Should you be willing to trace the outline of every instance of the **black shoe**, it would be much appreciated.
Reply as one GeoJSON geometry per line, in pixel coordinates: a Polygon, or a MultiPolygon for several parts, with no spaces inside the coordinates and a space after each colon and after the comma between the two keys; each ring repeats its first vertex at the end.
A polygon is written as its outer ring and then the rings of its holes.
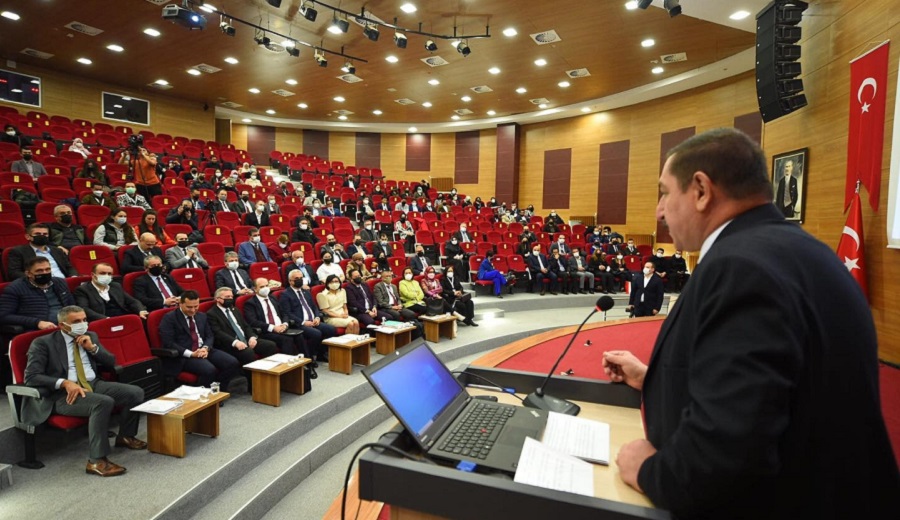
{"type": "Polygon", "coordinates": [[[310,379],[317,379],[318,375],[316,370],[314,369],[316,368],[311,367],[309,370],[310,373],[309,374],[310,379]]]}
{"type": "Polygon", "coordinates": [[[464,325],[469,326],[469,323],[468,322],[464,320],[465,321],[460,321],[457,323],[462,323],[464,325]]]}
{"type": "Polygon", "coordinates": [[[464,320],[466,321],[462,322],[469,326],[476,327],[480,326],[472,320],[470,319],[468,320],[464,320]]]}
{"type": "Polygon", "coordinates": [[[314,368],[318,368],[319,366],[318,362],[314,360],[313,360],[311,364],[311,367],[314,368]]]}
{"type": "Polygon", "coordinates": [[[497,294],[496,297],[500,299],[503,299],[503,296],[501,294],[497,294]]]}
{"type": "Polygon", "coordinates": [[[550,291],[550,294],[552,295],[556,295],[559,294],[555,291],[550,291]]]}

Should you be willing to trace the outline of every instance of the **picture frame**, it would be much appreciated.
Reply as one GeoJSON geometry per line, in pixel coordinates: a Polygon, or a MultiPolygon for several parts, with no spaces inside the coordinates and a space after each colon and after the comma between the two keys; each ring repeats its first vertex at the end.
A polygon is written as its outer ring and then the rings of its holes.
{"type": "Polygon", "coordinates": [[[797,222],[802,224],[805,219],[805,212],[806,192],[809,163],[809,148],[804,148],[772,156],[771,178],[774,192],[774,202],[787,220],[797,222]],[[789,197],[784,197],[786,189],[789,197]]]}

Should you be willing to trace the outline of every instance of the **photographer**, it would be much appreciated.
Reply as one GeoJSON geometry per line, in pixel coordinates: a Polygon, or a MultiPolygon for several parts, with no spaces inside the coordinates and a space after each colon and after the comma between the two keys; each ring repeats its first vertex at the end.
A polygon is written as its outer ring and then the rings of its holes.
{"type": "Polygon", "coordinates": [[[166,217],[166,223],[171,224],[186,224],[191,226],[192,230],[197,230],[198,228],[196,213],[194,211],[192,200],[184,200],[182,203],[170,210],[166,217]]]}
{"type": "Polygon", "coordinates": [[[155,154],[150,153],[147,149],[142,146],[144,136],[138,135],[132,135],[129,139],[129,144],[132,150],[132,169],[134,180],[140,194],[144,196],[148,201],[152,201],[152,197],[156,195],[162,195],[162,188],[160,178],[157,172],[157,159],[155,154]]]}

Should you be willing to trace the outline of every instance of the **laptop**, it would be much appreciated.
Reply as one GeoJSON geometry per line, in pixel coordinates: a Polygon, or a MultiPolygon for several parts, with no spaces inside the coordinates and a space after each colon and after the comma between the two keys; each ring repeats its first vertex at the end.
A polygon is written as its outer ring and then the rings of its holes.
{"type": "Polygon", "coordinates": [[[468,461],[476,464],[478,468],[495,470],[514,475],[525,438],[531,437],[539,440],[547,421],[547,413],[540,410],[492,402],[473,398],[440,360],[424,340],[419,339],[361,371],[378,394],[422,450],[434,458],[454,462],[468,461]]]}

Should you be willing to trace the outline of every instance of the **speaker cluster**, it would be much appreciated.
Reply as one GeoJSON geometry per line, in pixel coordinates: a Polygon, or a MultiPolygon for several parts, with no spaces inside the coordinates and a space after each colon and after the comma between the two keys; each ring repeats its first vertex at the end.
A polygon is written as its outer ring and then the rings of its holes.
{"type": "Polygon", "coordinates": [[[802,14],[809,7],[806,2],[795,0],[776,0],[767,5],[757,16],[756,51],[756,81],[759,110],[764,121],[768,122],[793,112],[807,105],[807,98],[802,92],[804,88],[801,76],[801,26],[802,14]]]}

